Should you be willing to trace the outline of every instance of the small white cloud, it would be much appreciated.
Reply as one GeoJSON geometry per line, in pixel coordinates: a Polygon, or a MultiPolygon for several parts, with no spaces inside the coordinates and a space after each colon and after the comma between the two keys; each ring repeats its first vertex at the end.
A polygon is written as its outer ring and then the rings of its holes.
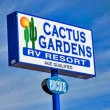
{"type": "Polygon", "coordinates": [[[92,27],[93,31],[94,46],[95,50],[95,54],[96,58],[95,56],[97,62],[96,63],[100,61],[100,65],[102,63],[104,63],[110,60],[110,50],[109,46],[110,48],[110,42],[109,44],[110,40],[110,30],[109,32],[110,28],[110,13],[106,13],[100,17],[96,20],[94,22],[92,27]]]}
{"type": "Polygon", "coordinates": [[[103,52],[98,52],[96,56],[97,60],[97,61],[104,62],[108,62],[106,61],[110,60],[110,49],[107,50],[103,52]],[[104,54],[101,54],[102,53],[104,54]]]}
{"type": "Polygon", "coordinates": [[[48,104],[50,103],[51,99],[48,94],[47,94],[43,91],[41,87],[41,83],[44,77],[44,79],[49,75],[50,77],[50,74],[46,74],[45,72],[45,74],[40,72],[36,72],[36,74],[32,73],[29,71],[27,71],[29,72],[20,70],[15,72],[17,73],[15,75],[13,70],[13,74],[7,76],[1,77],[0,78],[0,83],[1,81],[0,86],[0,110],[10,110],[20,108],[33,106],[37,104],[39,107],[40,103],[41,105],[48,104]],[[28,73],[22,74],[25,72],[27,72],[28,73]],[[23,73],[21,73],[22,71],[23,73]]]}
{"type": "Polygon", "coordinates": [[[104,110],[110,110],[110,108],[103,108],[105,109],[101,109],[104,110]]]}
{"type": "MultiPolygon", "coordinates": [[[[103,32],[107,31],[104,29],[109,27],[107,26],[110,26],[110,14],[109,13],[105,13],[102,17],[98,18],[95,22],[94,20],[93,26],[94,27],[92,27],[95,32],[98,31],[100,32],[100,30],[103,30],[103,32]]],[[[103,34],[102,31],[101,33],[103,34]]]]}
{"type": "Polygon", "coordinates": [[[0,48],[0,54],[3,54],[7,52],[8,51],[8,47],[6,45],[1,47],[0,48]]]}
{"type": "MultiPolygon", "coordinates": [[[[75,79],[77,80],[75,81],[76,82],[72,81],[72,78],[68,79],[70,80],[65,80],[68,82],[69,86],[69,90],[67,94],[65,94],[64,98],[62,95],[63,99],[63,100],[68,101],[73,99],[76,100],[80,100],[78,99],[82,100],[86,99],[87,100],[88,98],[92,98],[96,96],[100,96],[105,94],[109,94],[110,92],[110,87],[109,89],[110,81],[110,69],[109,71],[102,73],[99,74],[100,73],[96,73],[98,74],[95,78],[92,78],[87,80],[83,80],[75,79]]],[[[73,81],[74,79],[75,80],[74,78],[73,81]]]]}
{"type": "Polygon", "coordinates": [[[103,16],[94,21],[92,28],[93,29],[94,41],[97,41],[97,43],[99,46],[100,48],[101,44],[103,47],[105,43],[105,45],[108,44],[110,43],[108,42],[110,38],[110,30],[109,32],[110,26],[110,14],[109,13],[105,13],[103,16]],[[100,42],[101,41],[103,42],[100,42]]]}

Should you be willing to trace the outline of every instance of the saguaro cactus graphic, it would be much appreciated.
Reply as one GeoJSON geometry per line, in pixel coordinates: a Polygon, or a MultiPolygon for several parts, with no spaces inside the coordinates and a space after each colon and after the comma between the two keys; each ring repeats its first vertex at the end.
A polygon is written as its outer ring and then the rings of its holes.
{"type": "Polygon", "coordinates": [[[26,47],[28,48],[29,36],[29,29],[26,27],[25,26],[24,33],[24,39],[26,43],[26,47]]]}
{"type": "Polygon", "coordinates": [[[37,29],[34,25],[34,20],[35,19],[31,18],[30,27],[30,39],[32,43],[32,48],[35,49],[35,42],[37,39],[37,29]]]}

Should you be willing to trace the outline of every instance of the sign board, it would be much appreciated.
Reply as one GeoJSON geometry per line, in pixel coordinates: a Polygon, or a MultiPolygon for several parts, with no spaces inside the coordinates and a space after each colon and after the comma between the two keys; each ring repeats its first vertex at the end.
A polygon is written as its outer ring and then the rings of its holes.
{"type": "Polygon", "coordinates": [[[18,12],[14,12],[14,13],[8,15],[7,18],[8,38],[9,61],[9,65],[12,66],[22,68],[46,72],[50,72],[51,68],[58,69],[59,74],[69,76],[87,79],[95,76],[94,56],[93,49],[93,45],[92,34],[91,30],[89,30],[69,25],[38,17],[18,12]]]}
{"type": "Polygon", "coordinates": [[[68,90],[68,86],[67,82],[63,79],[59,77],[55,76],[50,78],[47,80],[47,86],[49,90],[53,93],[58,94],[63,94],[67,92],[68,90]]]}

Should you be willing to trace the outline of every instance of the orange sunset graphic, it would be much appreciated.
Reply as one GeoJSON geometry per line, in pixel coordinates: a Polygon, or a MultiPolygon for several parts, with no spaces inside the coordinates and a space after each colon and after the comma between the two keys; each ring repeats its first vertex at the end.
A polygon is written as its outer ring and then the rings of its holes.
{"type": "Polygon", "coordinates": [[[28,48],[28,44],[31,40],[32,44],[32,48],[35,49],[35,43],[37,39],[37,29],[35,25],[34,27],[34,20],[32,16],[30,22],[28,18],[23,16],[22,18],[21,16],[20,23],[21,25],[24,29],[24,38],[26,46],[26,48],[28,48]]]}
{"type": "Polygon", "coordinates": [[[20,19],[20,23],[23,28],[28,27],[29,28],[30,23],[28,19],[29,18],[23,17],[20,19]]]}

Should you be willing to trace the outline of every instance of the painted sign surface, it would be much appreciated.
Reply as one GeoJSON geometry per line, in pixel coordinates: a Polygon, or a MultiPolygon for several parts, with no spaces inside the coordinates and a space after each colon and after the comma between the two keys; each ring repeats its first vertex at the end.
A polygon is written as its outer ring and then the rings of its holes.
{"type": "Polygon", "coordinates": [[[68,86],[67,82],[63,79],[59,77],[55,76],[50,78],[47,80],[47,86],[49,90],[53,93],[59,94],[63,94],[67,92],[68,90],[68,86]]]}
{"type": "Polygon", "coordinates": [[[41,71],[50,72],[50,68],[55,68],[59,70],[59,74],[76,77],[84,78],[86,79],[95,76],[94,58],[92,40],[92,32],[89,30],[69,25],[53,21],[38,17],[20,13],[19,12],[15,12],[7,16],[8,30],[8,39],[9,59],[9,65],[12,66],[29,69],[41,71]]]}

